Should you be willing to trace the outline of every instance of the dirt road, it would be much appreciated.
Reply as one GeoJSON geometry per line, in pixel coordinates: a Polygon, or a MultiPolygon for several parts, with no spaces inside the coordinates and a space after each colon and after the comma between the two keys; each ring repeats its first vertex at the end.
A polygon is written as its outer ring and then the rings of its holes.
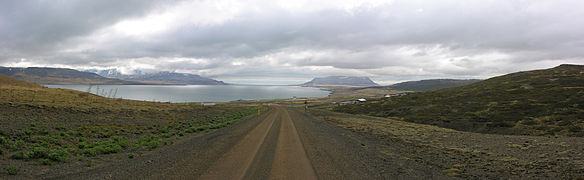
{"type": "Polygon", "coordinates": [[[239,124],[206,134],[186,138],[172,145],[134,159],[128,159],[102,166],[80,169],[65,175],[59,174],[44,176],[55,179],[380,179],[412,177],[445,178],[440,172],[429,167],[408,164],[388,159],[376,148],[379,141],[373,138],[361,135],[313,118],[303,111],[290,109],[274,105],[269,112],[265,113],[259,118],[254,117],[239,124]],[[409,173],[404,173],[400,168],[407,168],[409,173]]]}
{"type": "MultiPolygon", "coordinates": [[[[255,158],[263,159],[267,158],[262,156],[267,156],[272,162],[269,173],[270,179],[281,179],[285,178],[296,179],[316,179],[315,173],[307,156],[296,129],[287,111],[283,108],[279,107],[275,107],[273,112],[262,122],[245,136],[241,141],[225,154],[202,175],[200,179],[242,179],[248,174],[254,174],[265,169],[252,165],[255,158]],[[265,142],[269,146],[275,146],[275,151],[268,153],[260,153],[260,148],[265,142]],[[278,138],[265,140],[271,130],[276,131],[278,138]]],[[[256,162],[261,164],[266,162],[256,162]]]]}

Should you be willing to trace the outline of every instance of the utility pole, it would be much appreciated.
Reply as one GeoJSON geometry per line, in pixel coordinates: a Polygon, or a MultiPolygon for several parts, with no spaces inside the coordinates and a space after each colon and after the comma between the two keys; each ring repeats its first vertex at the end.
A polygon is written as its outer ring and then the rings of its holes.
{"type": "Polygon", "coordinates": [[[261,110],[261,103],[258,107],[258,116],[257,117],[259,121],[260,118],[261,112],[260,108],[261,110]]]}

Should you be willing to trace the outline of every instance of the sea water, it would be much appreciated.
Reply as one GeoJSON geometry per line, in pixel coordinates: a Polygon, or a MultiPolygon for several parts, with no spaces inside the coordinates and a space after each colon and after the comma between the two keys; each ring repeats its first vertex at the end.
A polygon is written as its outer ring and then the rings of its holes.
{"type": "Polygon", "coordinates": [[[277,99],[299,98],[306,97],[310,98],[315,97],[327,97],[331,92],[318,88],[294,86],[270,86],[248,85],[44,85],[50,88],[59,88],[76,90],[95,94],[106,97],[139,100],[163,102],[224,102],[240,100],[254,100],[277,99]]]}

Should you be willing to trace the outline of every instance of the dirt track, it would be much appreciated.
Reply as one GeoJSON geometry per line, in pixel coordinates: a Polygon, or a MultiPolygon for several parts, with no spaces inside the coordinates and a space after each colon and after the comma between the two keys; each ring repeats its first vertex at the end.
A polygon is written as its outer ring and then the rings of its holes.
{"type": "Polygon", "coordinates": [[[316,179],[314,171],[302,145],[295,127],[288,113],[285,109],[276,106],[274,112],[270,113],[260,124],[251,131],[236,145],[231,150],[225,154],[202,175],[200,179],[242,179],[248,174],[257,174],[257,171],[262,171],[266,168],[257,168],[257,166],[252,166],[255,157],[262,158],[272,158],[272,165],[269,174],[270,179],[280,179],[284,178],[299,179],[316,179]],[[258,153],[263,143],[271,145],[275,145],[275,151],[272,153],[258,153]],[[278,132],[278,139],[266,139],[270,130],[278,132]],[[265,157],[257,157],[259,156],[267,156],[265,157]]]}
{"type": "Polygon", "coordinates": [[[56,179],[380,179],[412,177],[439,178],[447,178],[438,170],[417,164],[406,164],[386,158],[376,148],[379,142],[373,138],[361,135],[313,118],[306,113],[277,106],[272,106],[270,111],[264,114],[259,118],[252,118],[236,125],[206,134],[186,138],[172,145],[138,158],[125,160],[89,169],[82,169],[65,175],[59,174],[44,176],[56,179]],[[402,168],[407,168],[410,173],[403,173],[402,168]]]}

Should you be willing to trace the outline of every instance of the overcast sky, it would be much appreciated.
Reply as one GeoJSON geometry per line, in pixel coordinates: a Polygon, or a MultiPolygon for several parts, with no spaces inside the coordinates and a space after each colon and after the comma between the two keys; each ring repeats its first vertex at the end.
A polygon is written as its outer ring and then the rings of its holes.
{"type": "Polygon", "coordinates": [[[512,72],[553,67],[563,63],[584,64],[584,0],[502,0],[418,1],[414,0],[394,1],[367,0],[363,1],[343,0],[306,1],[302,0],[200,0],[196,1],[90,0],[0,0],[0,66],[19,66],[62,67],[78,69],[103,69],[116,68],[127,74],[138,68],[145,71],[163,70],[197,74],[233,83],[276,84],[297,84],[318,76],[339,75],[368,76],[380,84],[391,84],[399,81],[438,78],[487,78],[512,72]]]}

